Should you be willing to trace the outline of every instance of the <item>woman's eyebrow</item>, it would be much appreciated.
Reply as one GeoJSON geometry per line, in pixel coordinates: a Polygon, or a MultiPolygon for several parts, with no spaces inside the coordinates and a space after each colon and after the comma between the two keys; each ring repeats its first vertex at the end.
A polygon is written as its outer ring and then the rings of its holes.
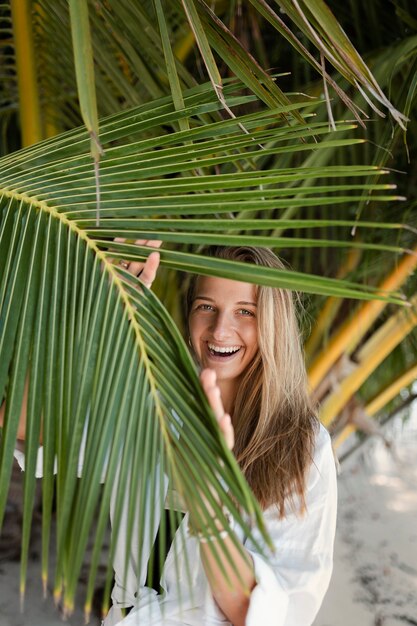
{"type": "MultiPolygon", "coordinates": [[[[211,302],[215,302],[215,300],[207,296],[200,295],[196,295],[198,296],[195,296],[194,300],[200,299],[202,300],[206,300],[211,302]]],[[[257,304],[253,302],[243,301],[239,301],[235,303],[241,305],[249,305],[255,307],[257,307],[257,304]]]]}

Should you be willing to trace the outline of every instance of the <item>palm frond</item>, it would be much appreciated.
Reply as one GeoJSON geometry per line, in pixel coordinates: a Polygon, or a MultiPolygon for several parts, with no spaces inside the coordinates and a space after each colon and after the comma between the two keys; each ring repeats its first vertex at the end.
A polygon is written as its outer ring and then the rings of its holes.
{"type": "MultiPolygon", "coordinates": [[[[114,261],[120,258],[144,259],[150,249],[113,242],[113,237],[142,233],[197,246],[205,240],[235,246],[249,241],[243,236],[224,236],[207,222],[217,215],[245,230],[245,222],[232,216],[256,208],[317,205],[355,202],[361,183],[339,187],[336,178],[341,169],[329,170],[324,187],[305,187],[299,196],[293,193],[303,179],[318,180],[324,175],[320,169],[260,171],[256,163],[268,154],[324,151],[336,145],[355,143],[356,139],[320,139],[326,125],[311,124],[309,114],[315,103],[300,103],[291,125],[286,120],[294,105],[202,125],[201,115],[219,110],[208,84],[184,93],[185,108],[178,112],[169,98],[106,118],[101,122],[101,138],[105,151],[101,167],[102,225],[95,228],[95,182],[89,155],[89,135],[84,129],[76,129],[0,160],[0,226],[0,397],[5,397],[6,415],[1,444],[0,479],[0,512],[5,507],[25,378],[28,382],[27,471],[25,481],[25,515],[22,582],[24,578],[34,489],[34,470],[41,431],[43,444],[43,578],[46,585],[54,489],[57,497],[57,563],[54,591],[70,612],[89,532],[96,533],[87,608],[91,605],[92,582],[113,493],[137,493],[137,505],[129,510],[127,528],[139,547],[138,559],[148,548],[143,524],[135,524],[136,510],[142,516],[162,506],[160,485],[166,480],[181,495],[188,509],[201,518],[208,533],[217,532],[210,517],[200,510],[202,493],[210,500],[212,487],[219,493],[221,504],[231,511],[246,533],[251,533],[248,520],[255,520],[268,543],[259,508],[243,479],[232,454],[227,450],[199,384],[196,369],[178,330],[157,298],[114,261]],[[242,173],[196,176],[196,169],[226,168],[238,163],[242,173]],[[166,133],[167,125],[177,128],[180,119],[188,119],[189,130],[166,133]],[[78,481],[79,459],[84,457],[84,469],[78,481]],[[199,230],[181,228],[184,216],[184,227],[194,222],[199,230]],[[152,220],[159,222],[156,232],[152,220]]],[[[364,286],[298,272],[279,271],[206,257],[176,247],[162,250],[162,265],[182,271],[227,276],[235,279],[312,292],[360,298],[382,297],[364,286]]],[[[342,169],[344,177],[380,175],[380,169],[354,166],[342,169]]],[[[389,185],[366,185],[382,202],[394,199],[389,185]]],[[[319,243],[295,238],[285,244],[308,247],[319,243]]],[[[230,85],[229,102],[243,102],[230,85]]],[[[253,234],[249,242],[266,244],[265,236],[253,234]]],[[[120,519],[114,519],[113,551],[120,519]]],[[[396,294],[385,294],[391,302],[403,302],[396,294]]],[[[283,240],[270,240],[270,246],[283,246],[283,240]]],[[[223,517],[222,507],[213,501],[218,516],[223,517]]]]}

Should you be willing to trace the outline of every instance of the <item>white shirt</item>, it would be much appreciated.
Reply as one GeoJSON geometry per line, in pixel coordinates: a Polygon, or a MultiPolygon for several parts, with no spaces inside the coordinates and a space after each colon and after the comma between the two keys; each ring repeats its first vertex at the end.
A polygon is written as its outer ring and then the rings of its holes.
{"type": "MultiPolygon", "coordinates": [[[[332,570],[337,501],[336,471],[330,437],[322,425],[317,437],[313,461],[308,474],[306,493],[307,512],[302,516],[289,512],[284,519],[279,519],[277,507],[271,507],[263,513],[266,527],[276,549],[267,559],[260,555],[238,526],[233,529],[253,559],[255,576],[257,583],[251,594],[245,626],[309,626],[313,623],[329,584],[332,570]]],[[[143,555],[139,568],[135,562],[136,546],[131,546],[131,561],[125,578],[124,561],[126,546],[121,532],[117,542],[114,565],[116,583],[112,593],[113,606],[102,626],[232,626],[214,600],[201,562],[198,540],[188,533],[187,514],[176,534],[165,563],[161,583],[164,593],[159,595],[152,589],[145,587],[147,555],[143,555]],[[124,619],[120,608],[135,606],[124,619]],[[186,564],[191,570],[191,587],[186,564]]],[[[155,518],[154,527],[146,529],[154,538],[160,521],[155,518]]],[[[23,454],[16,455],[22,468],[24,464],[23,454]]],[[[41,475],[41,459],[39,459],[37,475],[41,475]]],[[[263,545],[262,537],[257,533],[256,539],[263,545]]]]}

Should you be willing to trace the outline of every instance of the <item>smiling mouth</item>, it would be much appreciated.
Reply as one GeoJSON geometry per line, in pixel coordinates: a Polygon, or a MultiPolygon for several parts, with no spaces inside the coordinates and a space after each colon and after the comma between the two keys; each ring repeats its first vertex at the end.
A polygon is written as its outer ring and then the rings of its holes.
{"type": "Polygon", "coordinates": [[[222,347],[207,342],[208,351],[211,356],[216,357],[223,359],[229,358],[235,355],[241,350],[242,346],[238,346],[222,347]]]}

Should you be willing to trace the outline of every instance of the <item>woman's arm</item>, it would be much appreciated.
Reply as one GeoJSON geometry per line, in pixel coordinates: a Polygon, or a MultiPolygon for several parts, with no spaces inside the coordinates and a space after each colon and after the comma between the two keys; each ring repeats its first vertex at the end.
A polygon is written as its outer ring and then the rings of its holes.
{"type": "Polygon", "coordinates": [[[204,560],[206,555],[212,559],[206,544],[201,544],[200,550],[214,599],[233,626],[275,626],[312,624],[317,614],[328,586],[332,570],[333,550],[336,523],[337,495],[336,472],[330,437],[322,426],[316,438],[314,457],[307,477],[306,494],[307,512],[302,515],[289,511],[283,519],[279,519],[277,507],[273,506],[263,512],[264,522],[276,550],[270,554],[258,530],[254,529],[257,545],[248,538],[245,542],[245,550],[251,560],[253,579],[247,578],[248,571],[230,538],[226,538],[227,546],[243,579],[251,590],[250,596],[236,577],[219,551],[219,556],[235,586],[236,594],[230,593],[224,578],[215,561],[210,560],[210,571],[204,560]],[[264,545],[267,560],[259,551],[258,544],[264,545]]]}
{"type": "MultiPolygon", "coordinates": [[[[26,377],[23,396],[21,412],[19,419],[19,423],[17,435],[17,440],[25,441],[26,427],[27,405],[29,381],[28,377],[26,377]]],[[[5,415],[5,410],[6,404],[4,400],[0,407],[0,428],[3,428],[5,415]]]]}
{"type": "MultiPolygon", "coordinates": [[[[201,542],[200,549],[202,561],[215,601],[231,623],[235,626],[244,626],[249,605],[250,595],[256,584],[252,557],[242,546],[243,552],[238,549],[230,536],[223,539],[225,549],[217,550],[217,559],[213,554],[213,545],[201,542]],[[226,548],[234,565],[223,553],[226,548]]],[[[216,375],[213,370],[205,369],[201,374],[201,381],[205,392],[216,417],[228,447],[232,449],[234,445],[234,432],[230,416],[224,411],[219,388],[216,383],[216,375]]],[[[217,528],[223,530],[219,521],[217,528]]]]}
{"type": "Polygon", "coordinates": [[[200,550],[202,561],[215,601],[233,626],[245,626],[251,592],[256,585],[252,558],[244,549],[245,557],[238,550],[230,536],[223,540],[224,548],[217,551],[217,560],[213,555],[212,550],[207,543],[200,543],[200,550]],[[227,551],[235,566],[233,568],[228,558],[225,557],[223,549],[227,551]]]}

